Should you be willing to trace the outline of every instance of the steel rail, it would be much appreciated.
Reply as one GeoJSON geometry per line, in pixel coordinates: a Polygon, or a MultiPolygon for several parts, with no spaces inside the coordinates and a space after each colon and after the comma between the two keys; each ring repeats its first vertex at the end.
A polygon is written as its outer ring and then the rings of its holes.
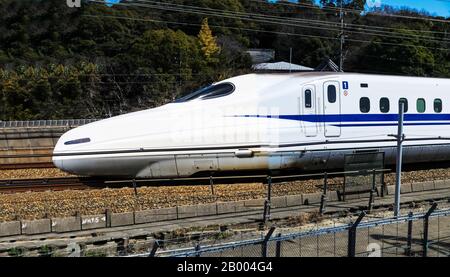
{"type": "Polygon", "coordinates": [[[29,191],[45,191],[49,190],[54,191],[61,190],[90,189],[103,183],[101,181],[97,181],[93,179],[88,179],[76,177],[57,177],[53,178],[19,179],[8,179],[0,180],[0,193],[13,193],[29,191]]]}
{"type": "Polygon", "coordinates": [[[35,169],[52,168],[56,168],[53,162],[30,162],[26,163],[16,163],[0,164],[0,170],[4,170],[23,169],[35,169]]]}

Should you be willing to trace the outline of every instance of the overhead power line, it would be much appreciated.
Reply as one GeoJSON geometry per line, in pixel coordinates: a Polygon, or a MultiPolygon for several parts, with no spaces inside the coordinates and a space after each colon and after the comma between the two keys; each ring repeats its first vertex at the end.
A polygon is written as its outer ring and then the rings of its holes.
{"type": "MultiPolygon", "coordinates": [[[[337,12],[339,8],[332,7],[334,8],[321,7],[314,5],[309,5],[305,3],[293,3],[279,2],[275,5],[281,5],[297,7],[299,6],[302,7],[319,10],[330,10],[330,9],[337,12]]],[[[409,29],[397,28],[377,26],[366,25],[360,24],[346,23],[346,26],[363,27],[361,28],[372,29],[384,30],[403,31],[410,31],[409,29]]],[[[447,32],[438,31],[424,30],[413,30],[416,32],[420,33],[443,34],[445,35],[449,33],[447,32]]],[[[358,14],[362,14],[363,10],[360,10],[344,8],[342,9],[346,12],[354,12],[358,14]]],[[[258,2],[268,4],[266,0],[253,0],[251,1],[258,2]]]]}
{"type": "MultiPolygon", "coordinates": [[[[318,38],[334,40],[339,40],[338,38],[325,36],[315,35],[301,34],[286,32],[273,31],[269,31],[261,29],[254,29],[248,28],[234,27],[219,25],[213,25],[209,24],[210,27],[215,28],[221,28],[239,30],[255,32],[260,32],[284,35],[296,36],[303,37],[318,38]]],[[[137,21],[154,22],[173,24],[189,26],[201,26],[201,24],[181,22],[178,22],[162,20],[149,19],[129,17],[119,16],[111,16],[107,15],[107,16],[87,14],[82,16],[90,17],[107,18],[121,19],[137,21]]]]}
{"type": "MultiPolygon", "coordinates": [[[[153,2],[160,3],[157,5],[152,4],[130,3],[119,3],[118,5],[133,7],[143,7],[167,10],[175,12],[199,14],[207,16],[227,17],[228,18],[245,20],[262,23],[273,24],[288,26],[299,28],[314,29],[329,31],[339,31],[338,27],[328,26],[327,28],[320,26],[305,25],[289,23],[282,17],[282,21],[262,19],[256,15],[250,18],[240,16],[236,14],[225,13],[219,9],[220,13],[209,11],[214,9],[207,8],[208,12],[194,7],[182,5],[181,6],[186,8],[173,7],[169,7],[158,5],[162,2],[154,1],[147,1],[139,0],[139,2],[153,2]]],[[[434,38],[415,35],[410,37],[406,34],[394,35],[390,33],[386,33],[363,30],[359,31],[349,30],[345,29],[351,33],[357,33],[365,35],[369,35],[383,37],[387,37],[403,39],[409,39],[414,38],[425,39],[431,42],[450,42],[446,39],[440,40],[434,38]]],[[[374,42],[387,45],[400,45],[412,47],[422,47],[432,49],[448,51],[447,48],[432,47],[413,45],[413,44],[382,42],[374,42]]],[[[360,42],[364,42],[364,40],[358,39],[348,39],[348,41],[360,42]]],[[[94,1],[90,1],[104,4],[104,1],[94,1]]],[[[330,24],[330,22],[326,22],[326,24],[330,24]]],[[[318,23],[324,23],[323,21],[318,23]]],[[[307,35],[311,37],[313,35],[307,35]]]]}
{"type": "MultiPolygon", "coordinates": [[[[341,27],[339,22],[332,22],[325,20],[318,20],[299,18],[272,16],[263,14],[259,14],[244,12],[240,12],[224,10],[220,10],[211,8],[198,7],[186,5],[173,4],[173,3],[157,1],[145,0],[136,0],[136,2],[150,3],[155,4],[162,4],[173,7],[177,7],[185,9],[187,11],[192,11],[192,9],[205,11],[206,12],[218,12],[222,14],[226,14],[234,16],[240,16],[239,18],[245,20],[242,16],[250,16],[250,20],[251,19],[259,18],[265,20],[275,21],[279,23],[286,24],[286,22],[294,23],[298,26],[306,26],[304,25],[299,25],[299,23],[307,24],[306,27],[310,28],[321,29],[313,26],[311,24],[317,25],[321,27],[326,25],[326,28],[335,30],[340,32],[341,27]]],[[[349,32],[364,34],[370,34],[373,32],[382,32],[378,30],[372,30],[373,26],[354,24],[345,24],[345,29],[352,29],[354,30],[349,32]],[[355,29],[359,30],[359,32],[355,31],[355,29]],[[354,28],[356,27],[361,27],[359,28],[354,28]]],[[[434,37],[431,37],[422,35],[410,34],[400,34],[404,36],[396,38],[405,38],[405,36],[409,36],[432,40],[438,40],[434,37]]],[[[390,32],[386,31],[385,33],[391,35],[399,34],[397,32],[390,32]]],[[[443,34],[447,34],[447,32],[439,32],[443,34]]],[[[394,28],[393,28],[389,29],[398,31],[394,28]]],[[[407,28],[402,30],[407,31],[407,28]]],[[[445,40],[449,39],[443,38],[445,40]]]]}
{"type": "MultiPolygon", "coordinates": [[[[261,14],[239,12],[206,8],[175,4],[167,2],[144,0],[136,0],[129,4],[140,5],[134,2],[150,3],[149,5],[160,5],[152,8],[170,10],[167,6],[172,7],[176,7],[180,9],[179,12],[199,13],[200,11],[214,13],[208,15],[230,17],[234,18],[238,17],[242,20],[254,20],[258,19],[263,23],[286,25],[286,22],[295,22],[295,26],[308,28],[323,29],[323,25],[328,29],[336,30],[340,32],[340,24],[337,22],[332,22],[324,20],[316,20],[285,17],[278,17],[261,14]],[[296,22],[305,23],[308,25],[302,25],[296,22]],[[248,18],[244,18],[241,16],[251,16],[248,18]],[[310,24],[318,25],[317,27],[310,24]],[[161,4],[165,4],[162,7],[161,4]]],[[[374,33],[380,33],[383,31],[377,30],[373,30],[372,27],[366,25],[350,24],[345,24],[347,32],[371,35],[374,33]],[[354,27],[362,27],[357,29],[354,27]]],[[[408,36],[432,40],[439,42],[440,40],[434,37],[412,34],[404,34],[396,32],[390,32],[386,31],[385,34],[395,38],[407,38],[408,36]]],[[[450,39],[442,38],[445,41],[450,41],[450,39]]],[[[291,23],[289,26],[293,26],[291,23]]],[[[444,31],[443,34],[447,34],[444,31]]]]}
{"type": "MultiPolygon", "coordinates": [[[[340,38],[325,36],[301,34],[288,32],[266,31],[268,30],[255,29],[236,27],[225,26],[219,25],[209,25],[210,27],[217,28],[223,28],[228,29],[241,30],[245,31],[269,33],[283,35],[302,37],[317,38],[338,41],[340,38]]],[[[96,15],[88,14],[82,16],[89,17],[108,18],[147,22],[153,22],[173,24],[189,26],[201,26],[201,24],[181,22],[168,21],[162,20],[149,19],[129,17],[120,16],[116,16],[106,15],[107,16],[100,15],[96,15]]],[[[348,41],[364,43],[371,43],[383,45],[398,46],[414,47],[436,49],[450,51],[446,48],[436,48],[414,45],[391,43],[379,42],[375,41],[352,39],[345,39],[348,41]]]]}
{"type": "MultiPolygon", "coordinates": [[[[325,20],[302,19],[298,18],[274,16],[263,14],[248,13],[242,12],[223,10],[185,5],[181,5],[168,2],[139,0],[134,1],[129,4],[138,4],[143,3],[149,5],[160,5],[152,8],[159,9],[168,9],[168,7],[183,9],[187,12],[195,13],[199,14],[199,11],[220,13],[220,15],[231,16],[235,19],[237,15],[242,20],[248,20],[241,17],[246,15],[250,19],[254,19],[258,17],[263,20],[277,21],[278,23],[295,22],[297,26],[310,27],[314,24],[321,27],[326,26],[326,28],[337,29],[341,30],[338,22],[332,22],[325,20]],[[298,23],[307,24],[306,26],[298,23]]],[[[371,26],[358,24],[346,23],[345,25],[347,29],[354,29],[350,32],[362,31],[366,34],[372,34],[369,32],[380,32],[380,29],[393,30],[398,31],[396,32],[385,32],[395,36],[400,31],[407,31],[407,29],[401,29],[385,27],[371,26]]],[[[411,34],[401,34],[404,36],[409,36],[433,40],[437,39],[434,37],[427,37],[423,35],[411,34]]],[[[428,34],[439,33],[444,35],[448,32],[431,31],[425,31],[422,33],[430,33],[428,34]]],[[[423,32],[419,30],[415,31],[419,33],[423,32]]],[[[90,1],[94,3],[99,1],[90,1]]],[[[448,38],[440,38],[444,40],[448,38]]]]}
{"type": "MultiPolygon", "coordinates": [[[[169,2],[165,1],[163,2],[159,1],[145,0],[134,0],[132,3],[136,2],[156,4],[187,9],[195,9],[210,12],[230,13],[233,15],[245,16],[249,16],[252,18],[260,16],[267,20],[277,20],[283,22],[287,21],[294,22],[299,22],[311,24],[315,24],[321,26],[331,26],[336,28],[340,28],[339,22],[332,22],[325,20],[302,19],[298,18],[288,17],[274,16],[263,14],[252,13],[246,12],[241,12],[215,9],[207,7],[199,7],[186,5],[182,5],[169,2]]],[[[360,27],[366,30],[371,30],[372,28],[377,29],[381,27],[375,27],[367,25],[355,24],[351,24],[347,23],[346,26],[356,27],[360,27]]],[[[447,32],[437,32],[435,33],[447,34],[447,32]]],[[[396,28],[387,28],[393,30],[399,30],[396,28]]],[[[297,5],[292,3],[291,3],[291,5],[297,5]]],[[[431,32],[436,32],[434,31],[428,31],[431,32]]]]}
{"type": "MultiPolygon", "coordinates": [[[[410,16],[376,11],[356,9],[344,8],[344,11],[347,12],[360,14],[364,13],[377,16],[384,16],[402,18],[406,19],[410,19],[430,21],[445,23],[450,23],[450,20],[433,18],[426,17],[420,16],[410,16]]],[[[295,7],[303,7],[317,9],[326,10],[330,10],[334,11],[339,12],[340,8],[338,7],[333,7],[329,6],[321,7],[314,5],[310,5],[306,3],[297,3],[277,2],[276,5],[281,5],[295,7]]],[[[251,0],[251,1],[263,3],[269,3],[265,0],[251,0]]],[[[435,0],[438,1],[450,3],[450,1],[442,0],[435,0]]]]}

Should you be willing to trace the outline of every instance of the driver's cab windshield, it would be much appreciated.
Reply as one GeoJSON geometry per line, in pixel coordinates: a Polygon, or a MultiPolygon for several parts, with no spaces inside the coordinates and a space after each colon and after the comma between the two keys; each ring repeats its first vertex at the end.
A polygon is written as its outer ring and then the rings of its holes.
{"type": "Polygon", "coordinates": [[[187,95],[174,101],[173,103],[179,103],[186,102],[197,99],[202,100],[212,99],[222,97],[230,94],[234,92],[235,88],[235,86],[231,83],[219,83],[221,84],[211,85],[203,88],[187,95]]]}

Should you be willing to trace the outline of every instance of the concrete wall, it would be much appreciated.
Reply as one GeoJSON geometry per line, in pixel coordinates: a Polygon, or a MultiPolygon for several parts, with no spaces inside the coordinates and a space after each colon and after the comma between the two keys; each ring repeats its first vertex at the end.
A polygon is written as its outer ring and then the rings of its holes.
{"type": "Polygon", "coordinates": [[[21,222],[21,226],[22,234],[30,235],[35,234],[51,233],[51,220],[49,219],[41,219],[39,220],[25,220],[21,222]]]}
{"type": "MultiPolygon", "coordinates": [[[[0,156],[21,155],[48,155],[52,154],[53,149],[60,136],[70,128],[65,127],[31,127],[29,128],[4,128],[0,129],[0,156]]],[[[0,164],[13,164],[20,163],[43,162],[51,162],[51,157],[28,157],[16,158],[12,157],[8,158],[0,158],[0,164]]]]}
{"type": "Polygon", "coordinates": [[[134,214],[133,212],[130,212],[126,213],[120,213],[116,214],[112,213],[111,216],[111,222],[110,226],[113,227],[124,226],[131,225],[135,224],[134,218],[134,214]]]}
{"type": "Polygon", "coordinates": [[[434,180],[434,185],[436,190],[441,189],[443,189],[450,188],[450,180],[436,180],[435,182],[434,180]]]}
{"type": "Polygon", "coordinates": [[[177,215],[177,207],[172,207],[174,208],[167,208],[155,210],[137,211],[133,214],[135,214],[135,224],[148,223],[161,221],[174,220],[178,218],[177,215]]]}
{"type": "Polygon", "coordinates": [[[303,194],[303,204],[307,205],[320,203],[321,201],[322,193],[310,193],[308,194],[303,194]]]}
{"type": "Polygon", "coordinates": [[[106,215],[104,214],[98,214],[100,215],[95,215],[81,216],[81,229],[83,230],[96,229],[101,228],[105,228],[107,227],[106,222],[106,215]]]}
{"type": "Polygon", "coordinates": [[[81,230],[81,218],[79,217],[68,217],[66,218],[52,218],[51,221],[51,226],[52,232],[61,233],[66,232],[77,231],[81,230]]]}
{"type": "Polygon", "coordinates": [[[7,236],[20,235],[21,233],[21,225],[20,221],[12,221],[10,222],[1,222],[0,225],[0,236],[7,236]]]}

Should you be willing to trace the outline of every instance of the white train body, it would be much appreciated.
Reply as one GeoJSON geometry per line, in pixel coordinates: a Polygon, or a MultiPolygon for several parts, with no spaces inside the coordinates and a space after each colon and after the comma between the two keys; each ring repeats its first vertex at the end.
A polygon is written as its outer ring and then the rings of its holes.
{"type": "Polygon", "coordinates": [[[55,165],[66,172],[89,176],[115,176],[145,178],[186,177],[201,172],[217,172],[251,170],[276,170],[297,168],[301,170],[332,169],[342,168],[345,154],[366,150],[376,150],[385,152],[385,163],[395,163],[396,140],[388,135],[397,134],[398,104],[401,97],[408,100],[408,110],[405,114],[404,132],[406,137],[404,155],[404,163],[441,161],[450,159],[450,141],[443,138],[450,137],[450,79],[405,77],[341,73],[326,73],[314,72],[289,74],[252,74],[235,77],[215,84],[191,97],[153,109],[132,113],[103,120],[73,129],[62,136],[55,147],[53,160],[55,165]]]}

